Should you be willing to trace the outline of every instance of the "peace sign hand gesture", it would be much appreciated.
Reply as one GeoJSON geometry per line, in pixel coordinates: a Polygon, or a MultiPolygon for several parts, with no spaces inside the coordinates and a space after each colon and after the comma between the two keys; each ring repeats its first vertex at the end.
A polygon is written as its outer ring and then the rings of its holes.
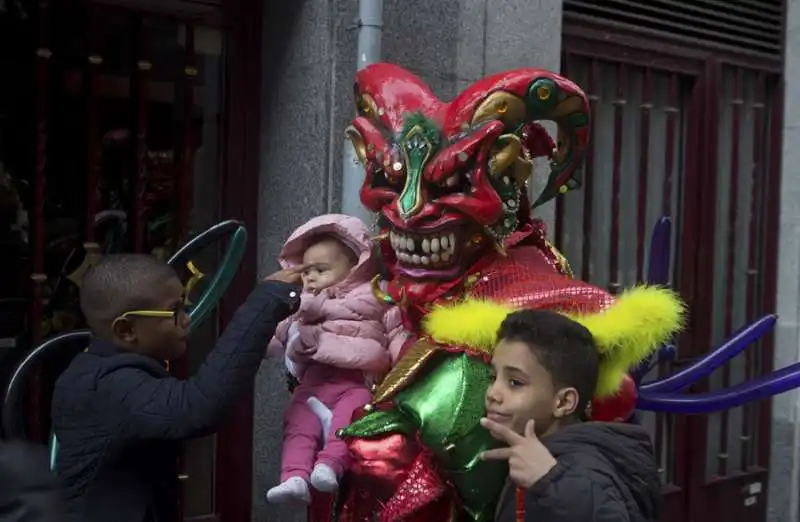
{"type": "Polygon", "coordinates": [[[534,485],[556,466],[557,462],[553,456],[537,437],[534,430],[535,424],[533,420],[529,420],[526,425],[524,435],[520,435],[509,428],[484,417],[480,423],[496,439],[507,443],[508,447],[484,451],[481,457],[484,460],[507,460],[509,465],[509,477],[516,486],[527,489],[534,485]]]}

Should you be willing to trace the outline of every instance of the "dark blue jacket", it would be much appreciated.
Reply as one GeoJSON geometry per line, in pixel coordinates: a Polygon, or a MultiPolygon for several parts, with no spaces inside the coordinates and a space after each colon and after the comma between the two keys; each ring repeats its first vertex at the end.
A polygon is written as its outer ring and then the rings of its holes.
{"type": "Polygon", "coordinates": [[[0,442],[0,522],[61,522],[62,509],[57,481],[49,471],[48,460],[42,448],[19,442],[0,442]]]}
{"type": "MultiPolygon", "coordinates": [[[[660,519],[661,483],[651,441],[646,430],[633,424],[586,422],[567,426],[541,440],[557,461],[557,465],[525,493],[525,522],[656,522],[660,519]]],[[[516,518],[516,489],[507,486],[501,497],[495,522],[514,522],[516,518]]]]}
{"type": "Polygon", "coordinates": [[[180,441],[213,432],[237,400],[251,388],[266,347],[278,323],[296,310],[299,303],[299,288],[276,282],[269,282],[259,286],[238,310],[195,376],[183,381],[171,377],[159,361],[149,357],[128,352],[106,341],[94,340],[86,353],[79,354],[56,382],[52,405],[52,425],[60,444],[56,465],[63,487],[67,522],[175,522],[181,490],[176,472],[180,441]]]}

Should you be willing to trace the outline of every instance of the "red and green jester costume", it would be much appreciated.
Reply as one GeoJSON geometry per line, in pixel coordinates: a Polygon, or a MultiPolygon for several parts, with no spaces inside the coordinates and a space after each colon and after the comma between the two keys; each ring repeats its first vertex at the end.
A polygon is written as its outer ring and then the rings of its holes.
{"type": "Polygon", "coordinates": [[[683,303],[666,288],[639,287],[617,296],[572,277],[568,263],[547,240],[545,226],[531,218],[527,187],[535,156],[550,157],[552,172],[537,205],[578,186],[576,175],[589,138],[589,110],[585,95],[574,83],[541,69],[516,69],[477,81],[449,103],[440,102],[420,79],[396,65],[376,64],[358,72],[355,91],[359,114],[347,131],[367,175],[360,194],[365,206],[380,215],[381,249],[390,275],[386,281],[375,281],[375,295],[400,307],[410,337],[392,371],[375,390],[372,403],[340,434],[349,444],[354,462],[331,508],[318,501],[312,510],[312,520],[405,522],[492,521],[497,500],[508,472],[505,464],[480,460],[479,453],[497,444],[478,423],[484,412],[484,395],[491,378],[489,366],[499,324],[510,311],[521,308],[553,309],[571,316],[591,330],[601,350],[602,366],[592,414],[596,420],[624,420],[632,413],[636,391],[627,375],[629,369],[676,333],[682,323],[683,303]],[[557,147],[536,120],[553,120],[559,127],[557,147]]]}

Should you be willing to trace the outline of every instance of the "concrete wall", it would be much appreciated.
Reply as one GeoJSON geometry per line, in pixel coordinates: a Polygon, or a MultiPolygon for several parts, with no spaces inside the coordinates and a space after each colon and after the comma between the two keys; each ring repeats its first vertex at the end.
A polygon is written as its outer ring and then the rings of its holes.
{"type": "MultiPolygon", "coordinates": [[[[293,228],[317,214],[340,210],[343,162],[343,131],[352,113],[352,83],[355,72],[357,0],[296,0],[292,2],[265,2],[261,161],[259,232],[259,261],[262,274],[272,270],[282,242],[293,228]]],[[[443,99],[450,98],[467,85],[485,75],[512,67],[533,66],[556,70],[560,67],[561,0],[385,0],[383,59],[400,64],[421,75],[443,99]]],[[[266,506],[264,491],[278,482],[283,410],[288,397],[280,361],[269,361],[259,373],[256,389],[253,520],[274,522],[304,519],[297,509],[266,506]]],[[[552,209],[544,208],[542,217],[552,219],[552,209]]]]}
{"type": "MultiPolygon", "coordinates": [[[[800,207],[797,203],[800,199],[800,178],[797,174],[797,166],[800,162],[800,150],[797,146],[800,141],[800,0],[787,0],[788,7],[787,22],[785,78],[785,93],[780,230],[780,239],[777,306],[779,317],[776,336],[775,367],[779,368],[800,360],[800,207]]],[[[773,402],[772,448],[768,508],[770,522],[798,522],[800,518],[800,392],[795,391],[776,397],[773,402]]]]}

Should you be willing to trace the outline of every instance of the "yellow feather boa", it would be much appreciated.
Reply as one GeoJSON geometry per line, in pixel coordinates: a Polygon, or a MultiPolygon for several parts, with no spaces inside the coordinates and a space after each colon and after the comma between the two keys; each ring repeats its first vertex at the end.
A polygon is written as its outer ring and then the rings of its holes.
{"type": "MultiPolygon", "coordinates": [[[[598,313],[581,315],[566,314],[571,318],[586,327],[593,335],[601,356],[601,362],[596,397],[610,396],[617,392],[624,376],[632,367],[644,359],[678,332],[684,324],[685,304],[672,290],[658,287],[639,286],[621,294],[610,307],[598,313]]],[[[467,300],[453,305],[437,307],[424,318],[423,331],[438,343],[467,346],[491,355],[497,340],[497,333],[502,320],[515,309],[496,302],[481,300],[467,300]]]]}

